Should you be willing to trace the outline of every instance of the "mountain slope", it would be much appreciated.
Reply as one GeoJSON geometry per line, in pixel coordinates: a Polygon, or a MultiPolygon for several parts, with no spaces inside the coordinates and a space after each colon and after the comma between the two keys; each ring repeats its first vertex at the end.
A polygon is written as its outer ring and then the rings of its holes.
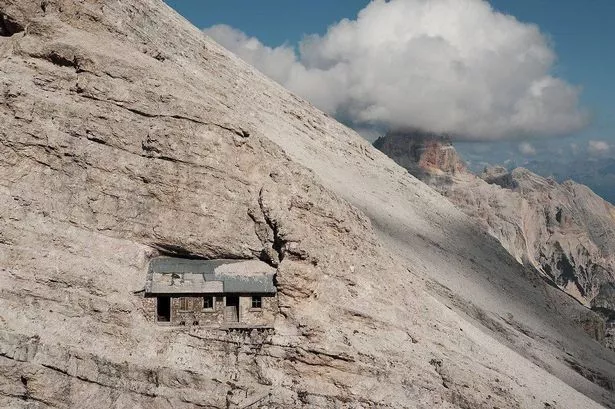
{"type": "Polygon", "coordinates": [[[28,2],[1,0],[0,64],[2,92],[0,142],[0,406],[7,407],[333,407],[562,407],[597,407],[615,404],[611,390],[615,357],[566,319],[573,315],[579,323],[592,323],[598,318],[515,262],[499,244],[479,231],[468,217],[349,130],[269,80],[209,40],[161,2],[153,0],[28,2]],[[261,258],[276,267],[280,306],[273,333],[236,334],[200,328],[164,328],[146,320],[141,295],[149,258],[161,254],[208,258],[261,258]]]}
{"type": "Polygon", "coordinates": [[[518,261],[536,269],[583,304],[594,307],[608,308],[614,302],[605,297],[611,282],[615,282],[615,208],[592,192],[588,187],[570,181],[560,184],[521,168],[509,172],[502,168],[488,168],[478,177],[464,170],[452,171],[452,167],[460,168],[461,158],[450,152],[455,150],[450,142],[444,144],[436,141],[426,144],[424,136],[391,134],[378,140],[375,146],[440,192],[481,224],[485,231],[499,240],[502,244],[518,261]],[[445,164],[430,168],[423,164],[423,157],[438,156],[438,152],[445,152],[457,165],[445,164]],[[418,156],[412,152],[421,151],[418,156]]]}

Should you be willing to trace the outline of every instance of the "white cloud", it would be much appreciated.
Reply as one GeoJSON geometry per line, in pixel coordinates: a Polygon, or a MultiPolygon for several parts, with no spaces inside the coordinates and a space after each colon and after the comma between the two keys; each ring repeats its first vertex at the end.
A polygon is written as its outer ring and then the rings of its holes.
{"type": "Polygon", "coordinates": [[[530,156],[536,155],[537,151],[536,150],[530,143],[526,142],[522,142],[518,147],[519,150],[523,155],[530,156]]]}
{"type": "Polygon", "coordinates": [[[298,44],[298,53],[288,45],[271,48],[231,27],[220,25],[204,30],[211,37],[272,78],[331,114],[360,126],[383,126],[389,128],[417,127],[432,131],[462,134],[469,138],[487,140],[528,136],[548,136],[568,133],[585,126],[587,115],[578,108],[579,89],[553,76],[551,72],[556,57],[548,41],[536,25],[520,23],[514,17],[495,12],[485,0],[374,0],[360,12],[356,20],[345,19],[330,27],[324,36],[308,36],[298,44]]]}
{"type": "Polygon", "coordinates": [[[607,142],[603,141],[594,140],[590,140],[588,143],[588,151],[591,155],[596,156],[601,156],[609,153],[611,147],[607,142]]]}

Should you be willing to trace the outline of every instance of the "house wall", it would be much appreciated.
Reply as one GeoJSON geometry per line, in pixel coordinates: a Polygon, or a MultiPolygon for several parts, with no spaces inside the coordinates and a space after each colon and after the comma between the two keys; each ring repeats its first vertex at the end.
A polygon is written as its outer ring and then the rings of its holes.
{"type": "Polygon", "coordinates": [[[156,311],[157,301],[155,297],[147,297],[142,299],[143,310],[145,317],[148,321],[156,322],[156,311]]]}
{"type": "Polygon", "coordinates": [[[278,308],[277,296],[262,296],[262,309],[252,309],[252,296],[241,296],[239,301],[240,315],[240,322],[245,324],[254,325],[272,325],[274,321],[278,308]]]}
{"type": "Polygon", "coordinates": [[[214,309],[203,310],[203,297],[186,297],[186,309],[181,308],[181,297],[171,297],[171,323],[175,325],[190,325],[213,326],[218,326],[222,324],[223,320],[223,302],[217,300],[223,298],[214,296],[214,309]]]}
{"type": "MultiPolygon", "coordinates": [[[[203,310],[203,297],[186,297],[187,304],[185,309],[181,309],[181,302],[180,297],[171,297],[171,318],[170,325],[184,325],[189,326],[194,325],[214,327],[218,327],[224,325],[224,317],[225,297],[222,295],[213,295],[214,305],[213,310],[203,310]]],[[[262,309],[254,309],[251,307],[252,301],[252,296],[239,296],[239,324],[256,325],[272,325],[278,310],[278,305],[277,296],[262,296],[262,309]]],[[[143,309],[148,321],[157,322],[157,310],[156,312],[157,301],[157,297],[145,297],[143,300],[143,309]]]]}

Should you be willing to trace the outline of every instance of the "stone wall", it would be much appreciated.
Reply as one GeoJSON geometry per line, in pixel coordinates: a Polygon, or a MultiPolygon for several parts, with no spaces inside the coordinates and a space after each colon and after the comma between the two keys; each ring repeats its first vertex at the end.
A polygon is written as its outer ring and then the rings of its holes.
{"type": "Polygon", "coordinates": [[[156,298],[154,297],[145,297],[142,299],[143,313],[144,315],[147,320],[152,322],[156,322],[156,298]]]}
{"type": "Polygon", "coordinates": [[[178,325],[191,325],[214,326],[218,326],[222,324],[224,318],[223,311],[223,297],[213,296],[213,308],[209,309],[203,309],[203,296],[199,297],[171,297],[171,324],[178,325]],[[186,301],[182,307],[182,299],[186,301]]]}
{"type": "Polygon", "coordinates": [[[258,309],[252,308],[252,296],[241,296],[239,300],[239,315],[240,323],[243,323],[253,325],[272,325],[278,310],[278,305],[277,296],[262,296],[262,308],[258,309]]]}
{"type": "MultiPolygon", "coordinates": [[[[224,311],[226,300],[225,296],[221,295],[213,295],[213,308],[209,309],[203,309],[203,297],[171,297],[171,319],[170,323],[162,322],[162,324],[179,325],[184,325],[189,326],[194,325],[216,327],[224,325],[224,311]],[[182,306],[182,298],[185,298],[185,302],[182,306]]],[[[260,325],[272,325],[278,310],[278,305],[277,296],[262,296],[262,306],[260,309],[252,308],[252,296],[239,296],[239,324],[260,325]]],[[[148,321],[157,322],[157,297],[145,297],[143,300],[143,309],[148,321]]]]}

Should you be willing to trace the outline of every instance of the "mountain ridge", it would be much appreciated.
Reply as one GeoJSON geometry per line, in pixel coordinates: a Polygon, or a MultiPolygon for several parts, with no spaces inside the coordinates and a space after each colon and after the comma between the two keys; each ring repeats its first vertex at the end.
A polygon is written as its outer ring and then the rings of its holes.
{"type": "MultiPolygon", "coordinates": [[[[591,303],[597,296],[603,308],[612,303],[600,295],[600,288],[604,285],[604,291],[610,294],[608,289],[615,278],[615,258],[612,250],[615,245],[615,207],[594,194],[588,187],[569,181],[559,184],[552,179],[539,176],[524,168],[517,168],[511,171],[501,167],[485,168],[482,174],[476,176],[466,170],[459,172],[450,171],[455,165],[448,164],[435,171],[423,165],[420,157],[416,159],[412,152],[404,152],[403,146],[423,145],[425,140],[416,138],[414,134],[390,134],[374,142],[376,146],[441,193],[475,219],[511,253],[519,262],[535,268],[565,291],[587,306],[599,307],[591,303]],[[406,166],[408,160],[414,161],[414,165],[406,166]]],[[[434,151],[429,156],[438,155],[437,151],[443,149],[442,142],[428,144],[425,149],[434,151]]],[[[449,140],[444,146],[449,156],[455,158],[453,163],[461,163],[461,158],[450,152],[453,147],[449,140]]]]}

